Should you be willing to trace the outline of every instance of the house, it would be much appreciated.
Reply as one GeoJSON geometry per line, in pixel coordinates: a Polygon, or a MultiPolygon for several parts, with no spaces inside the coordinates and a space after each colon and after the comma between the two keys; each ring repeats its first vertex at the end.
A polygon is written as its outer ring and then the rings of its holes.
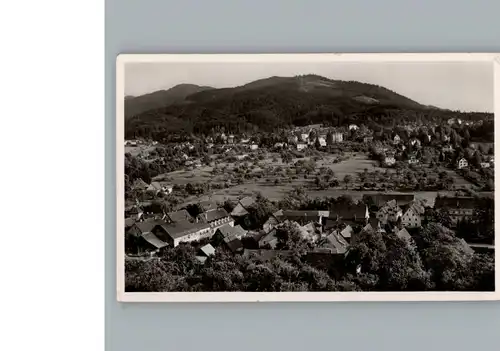
{"type": "Polygon", "coordinates": [[[307,144],[301,143],[299,143],[296,145],[297,151],[301,151],[307,148],[307,144]]]}
{"type": "MultiPolygon", "coordinates": [[[[363,232],[370,233],[376,232],[381,233],[385,233],[385,229],[381,226],[382,222],[380,221],[376,218],[371,218],[370,220],[362,229],[363,232]]],[[[351,238],[351,242],[353,241],[351,238]]]]}
{"type": "Polygon", "coordinates": [[[300,136],[301,141],[306,142],[308,141],[309,136],[310,135],[306,133],[302,133],[300,136]]]}
{"type": "Polygon", "coordinates": [[[136,222],[137,221],[133,218],[132,218],[128,217],[130,218],[125,218],[125,226],[124,224],[125,232],[127,232],[136,222]]]}
{"type": "Polygon", "coordinates": [[[150,232],[142,234],[136,242],[135,252],[138,254],[145,253],[150,253],[159,251],[168,245],[167,243],[161,240],[154,234],[150,232]]]}
{"type": "Polygon", "coordinates": [[[229,237],[224,239],[222,245],[222,247],[228,250],[234,254],[239,253],[243,253],[244,249],[242,241],[240,239],[236,238],[229,237]]]}
{"type": "Polygon", "coordinates": [[[207,257],[211,256],[215,254],[215,249],[211,244],[207,244],[205,245],[199,249],[198,255],[201,256],[207,257]]]}
{"type": "Polygon", "coordinates": [[[178,246],[180,242],[189,242],[211,237],[212,231],[210,224],[206,223],[177,222],[175,223],[171,223],[157,224],[151,231],[161,240],[167,243],[171,246],[174,247],[178,246]]]}
{"type": "Polygon", "coordinates": [[[414,138],[410,140],[410,144],[411,146],[420,147],[421,145],[421,143],[419,139],[415,138],[414,138]]]}
{"type": "Polygon", "coordinates": [[[450,140],[450,136],[445,134],[443,134],[442,139],[444,142],[449,142],[450,140]]]}
{"type": "Polygon", "coordinates": [[[325,138],[321,137],[319,137],[318,140],[321,147],[326,147],[327,144],[325,138]]]}
{"type": "Polygon", "coordinates": [[[275,249],[278,243],[278,239],[276,235],[277,234],[277,230],[276,229],[272,229],[271,231],[263,236],[258,240],[260,248],[264,248],[268,247],[272,249],[275,249]]]}
{"type": "Polygon", "coordinates": [[[228,214],[226,210],[222,208],[216,209],[211,210],[201,213],[197,216],[197,222],[201,223],[205,223],[209,224],[212,229],[213,227],[213,233],[218,228],[226,224],[232,226],[234,225],[234,221],[232,217],[228,214]]]}
{"type": "Polygon", "coordinates": [[[248,231],[244,230],[240,225],[234,226],[232,226],[228,224],[227,224],[218,228],[212,238],[212,241],[216,244],[214,245],[219,245],[224,239],[231,238],[235,238],[240,239],[245,236],[247,235],[248,231]]]}
{"type": "Polygon", "coordinates": [[[148,192],[154,193],[157,194],[161,193],[166,194],[171,194],[173,189],[173,187],[172,185],[164,184],[154,181],[155,182],[151,182],[151,183],[146,190],[148,192]]]}
{"type": "Polygon", "coordinates": [[[265,232],[268,232],[280,223],[282,222],[283,216],[283,212],[284,211],[281,210],[277,211],[271,215],[269,217],[265,223],[263,224],[263,228],[265,232]]]}
{"type": "Polygon", "coordinates": [[[260,147],[256,144],[251,144],[250,147],[251,150],[256,150],[260,147]]]}
{"type": "Polygon", "coordinates": [[[325,230],[337,225],[335,223],[342,223],[361,224],[366,223],[369,217],[369,211],[367,206],[363,203],[359,203],[354,205],[337,204],[330,207],[329,215],[326,217],[324,217],[324,222],[325,230]]]}
{"type": "Polygon", "coordinates": [[[363,202],[369,206],[373,204],[374,206],[378,207],[382,206],[391,200],[395,200],[398,206],[403,206],[408,204],[415,200],[414,194],[385,194],[377,193],[379,194],[367,195],[363,195],[363,202]]]}
{"type": "Polygon", "coordinates": [[[227,143],[229,144],[233,144],[234,142],[234,135],[229,135],[227,139],[227,143]]]}
{"type": "Polygon", "coordinates": [[[246,138],[245,139],[241,139],[240,142],[242,144],[246,144],[250,142],[250,139],[246,138]]]}
{"type": "Polygon", "coordinates": [[[442,152],[445,153],[450,153],[454,151],[453,147],[449,144],[446,145],[442,147],[442,152]]]}
{"type": "Polygon", "coordinates": [[[350,129],[348,130],[357,130],[360,128],[355,124],[350,124],[348,128],[350,129]]]}
{"type": "Polygon", "coordinates": [[[238,201],[238,203],[233,210],[232,210],[230,215],[233,217],[243,217],[249,214],[248,210],[252,208],[255,204],[255,200],[251,197],[244,197],[238,201]]]}
{"type": "Polygon", "coordinates": [[[472,216],[475,207],[475,203],[474,198],[470,197],[444,197],[438,196],[435,200],[434,208],[438,210],[447,210],[453,222],[472,216]]]}
{"type": "Polygon", "coordinates": [[[399,144],[400,140],[401,140],[399,136],[399,135],[396,134],[393,139],[393,141],[394,145],[395,145],[399,144]]]}
{"type": "Polygon", "coordinates": [[[373,141],[373,137],[371,136],[366,136],[363,138],[363,142],[366,143],[368,143],[373,141]]]}
{"type": "Polygon", "coordinates": [[[416,157],[415,155],[410,155],[408,161],[409,164],[412,165],[410,164],[415,164],[419,163],[419,161],[416,157]]]}
{"type": "Polygon", "coordinates": [[[248,154],[243,154],[241,155],[237,155],[234,157],[238,160],[243,160],[248,157],[248,154]]]}
{"type": "Polygon", "coordinates": [[[321,225],[323,224],[323,218],[329,217],[330,213],[329,211],[283,211],[283,220],[295,221],[301,225],[305,225],[312,221],[321,225]]]}
{"type": "Polygon", "coordinates": [[[394,156],[392,155],[388,155],[384,158],[384,162],[387,166],[391,166],[395,164],[396,162],[396,160],[394,156]]]}
{"type": "Polygon", "coordinates": [[[139,178],[135,180],[131,186],[132,191],[133,190],[142,191],[146,191],[147,188],[148,190],[149,185],[141,179],[139,178]]]}
{"type": "Polygon", "coordinates": [[[490,168],[490,163],[486,162],[481,162],[480,165],[481,168],[490,168]]]}
{"type": "Polygon", "coordinates": [[[274,147],[277,148],[283,148],[285,144],[286,143],[280,142],[278,142],[274,144],[274,147]]]}
{"type": "Polygon", "coordinates": [[[291,135],[293,136],[289,136],[288,139],[288,143],[294,144],[298,143],[298,137],[295,135],[291,135]]]}
{"type": "Polygon", "coordinates": [[[258,249],[245,249],[243,253],[243,257],[248,258],[254,258],[258,257],[260,260],[264,261],[268,261],[276,257],[284,258],[291,257],[294,253],[290,250],[280,250],[258,249]]]}
{"type": "Polygon", "coordinates": [[[211,201],[202,201],[198,203],[199,207],[201,208],[202,212],[206,212],[212,210],[217,209],[217,205],[215,202],[211,201]]]}
{"type": "Polygon", "coordinates": [[[171,223],[176,222],[185,222],[183,221],[193,222],[194,220],[192,216],[184,209],[181,210],[173,212],[169,212],[166,214],[166,218],[167,222],[171,223]]]}
{"type": "Polygon", "coordinates": [[[457,165],[457,169],[463,169],[468,167],[468,163],[466,159],[464,158],[462,158],[458,160],[457,165]]]}
{"type": "Polygon", "coordinates": [[[406,209],[401,217],[401,221],[403,226],[407,228],[417,228],[421,227],[421,215],[417,210],[417,209],[413,207],[410,207],[406,209]]]}
{"type": "Polygon", "coordinates": [[[386,204],[382,206],[376,214],[376,216],[377,220],[381,222],[382,224],[386,224],[388,222],[396,222],[396,221],[403,216],[402,210],[397,204],[396,200],[391,200],[386,203],[386,204]]]}
{"type": "Polygon", "coordinates": [[[345,238],[340,234],[338,234],[334,231],[325,238],[326,239],[326,243],[323,247],[330,248],[332,253],[341,254],[345,254],[347,251],[348,245],[349,245],[345,238]]]}
{"type": "Polygon", "coordinates": [[[333,142],[337,143],[338,142],[343,142],[343,133],[339,132],[333,132],[332,134],[332,138],[333,142]]]}
{"type": "Polygon", "coordinates": [[[354,235],[354,231],[353,229],[350,225],[346,225],[346,227],[340,231],[340,234],[343,239],[348,242],[351,240],[353,233],[354,235]]]}
{"type": "Polygon", "coordinates": [[[311,221],[311,222],[299,227],[298,231],[303,239],[312,242],[314,242],[318,240],[321,234],[321,224],[317,223],[311,221]]]}
{"type": "Polygon", "coordinates": [[[408,231],[404,228],[400,229],[396,229],[395,234],[401,239],[407,242],[408,243],[412,242],[413,240],[411,236],[408,231]]]}

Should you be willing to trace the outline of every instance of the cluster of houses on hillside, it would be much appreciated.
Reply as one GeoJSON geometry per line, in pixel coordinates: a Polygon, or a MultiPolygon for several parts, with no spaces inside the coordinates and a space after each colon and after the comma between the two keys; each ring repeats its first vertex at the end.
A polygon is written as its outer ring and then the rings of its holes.
{"type": "MultiPolygon", "coordinates": [[[[248,230],[247,218],[255,203],[253,197],[245,197],[240,200],[230,213],[213,202],[207,201],[199,203],[200,213],[193,217],[184,209],[173,212],[164,213],[161,208],[147,209],[147,205],[138,203],[126,210],[125,232],[127,253],[135,255],[147,253],[154,254],[166,247],[174,247],[183,242],[199,241],[207,238],[210,243],[202,247],[197,257],[201,263],[216,250],[224,249],[235,254],[248,254],[257,250],[276,250],[279,241],[277,233],[284,224],[294,227],[303,239],[315,244],[314,254],[339,255],[347,252],[349,244],[355,241],[360,232],[378,232],[383,234],[390,230],[401,238],[412,241],[408,230],[421,227],[426,211],[425,203],[415,198],[413,194],[377,194],[364,196],[363,201],[350,205],[340,204],[325,210],[304,211],[290,210],[280,210],[270,215],[260,230],[248,230]]],[[[454,222],[472,215],[474,207],[473,198],[465,197],[442,198],[437,197],[434,208],[447,211],[454,222]]]]}

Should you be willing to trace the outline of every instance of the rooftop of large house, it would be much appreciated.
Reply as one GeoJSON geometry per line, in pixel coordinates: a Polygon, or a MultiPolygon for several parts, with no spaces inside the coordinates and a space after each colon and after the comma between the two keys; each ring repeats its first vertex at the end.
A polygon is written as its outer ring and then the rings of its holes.
{"type": "Polygon", "coordinates": [[[285,210],[282,215],[283,219],[294,220],[298,219],[305,220],[317,220],[321,217],[328,217],[330,213],[329,211],[299,211],[285,210]]]}
{"type": "Polygon", "coordinates": [[[217,229],[219,230],[224,237],[224,238],[233,237],[241,237],[246,235],[247,231],[245,230],[239,225],[233,227],[228,224],[227,224],[217,229]]]}
{"type": "Polygon", "coordinates": [[[207,211],[203,213],[199,214],[199,218],[208,223],[224,218],[229,216],[229,215],[225,209],[221,208],[219,209],[215,209],[207,211]]]}
{"type": "Polygon", "coordinates": [[[251,258],[249,257],[255,256],[259,257],[264,260],[270,260],[275,257],[288,257],[292,255],[292,251],[288,250],[269,250],[261,249],[253,250],[245,249],[242,255],[246,258],[251,258]]]}
{"type": "Polygon", "coordinates": [[[181,210],[167,213],[168,218],[173,222],[190,221],[192,221],[193,217],[192,219],[191,215],[184,209],[181,210]]]}
{"type": "Polygon", "coordinates": [[[353,205],[337,204],[331,207],[329,213],[329,219],[339,219],[341,218],[346,219],[361,219],[366,217],[366,211],[367,209],[365,204],[361,203],[353,205]]]}
{"type": "Polygon", "coordinates": [[[400,230],[398,230],[396,231],[396,235],[400,238],[405,240],[409,240],[412,239],[412,238],[408,231],[404,228],[400,230]]]}
{"type": "Polygon", "coordinates": [[[153,233],[149,232],[142,234],[142,238],[152,245],[158,249],[162,248],[168,245],[164,242],[157,237],[153,233]]]}
{"type": "Polygon", "coordinates": [[[163,225],[165,222],[161,220],[151,219],[150,219],[140,222],[136,222],[135,224],[139,229],[142,233],[152,232],[150,231],[157,225],[163,225]]]}
{"type": "Polygon", "coordinates": [[[172,239],[183,237],[192,233],[205,229],[209,229],[210,225],[206,223],[193,223],[185,221],[184,222],[180,222],[168,224],[165,223],[160,225],[168,234],[172,239]]]}
{"type": "Polygon", "coordinates": [[[204,212],[215,209],[217,209],[217,206],[215,202],[211,201],[203,201],[199,202],[199,204],[200,208],[201,207],[204,212]]]}
{"type": "Polygon", "coordinates": [[[248,196],[243,198],[238,202],[245,208],[247,208],[253,206],[255,204],[255,200],[252,197],[248,196]]]}
{"type": "Polygon", "coordinates": [[[465,208],[470,209],[475,207],[475,202],[473,197],[436,197],[434,207],[437,208],[465,208]]]}
{"type": "Polygon", "coordinates": [[[379,207],[394,199],[399,206],[407,204],[414,200],[414,194],[367,194],[363,196],[363,201],[368,204],[371,199],[375,205],[379,207]]]}
{"type": "Polygon", "coordinates": [[[215,248],[210,244],[206,244],[206,245],[200,248],[200,250],[204,255],[209,256],[215,254],[215,248]]]}

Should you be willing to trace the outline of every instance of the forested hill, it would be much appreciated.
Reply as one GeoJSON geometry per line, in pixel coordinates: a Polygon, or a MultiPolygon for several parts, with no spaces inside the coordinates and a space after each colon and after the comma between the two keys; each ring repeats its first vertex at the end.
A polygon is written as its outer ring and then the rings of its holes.
{"type": "Polygon", "coordinates": [[[126,120],[126,138],[151,137],[157,139],[165,138],[173,133],[206,134],[223,127],[226,132],[271,131],[278,127],[322,123],[334,126],[352,123],[365,123],[372,122],[384,125],[391,125],[396,121],[415,120],[457,117],[457,112],[443,110],[423,105],[380,86],[351,81],[337,81],[314,75],[291,77],[273,77],[255,81],[239,87],[220,89],[210,89],[187,95],[182,102],[144,112],[126,120]]]}
{"type": "Polygon", "coordinates": [[[162,90],[147,94],[135,97],[133,96],[125,96],[125,118],[127,118],[144,112],[150,110],[164,107],[174,103],[182,102],[189,95],[202,91],[213,89],[212,87],[193,85],[195,84],[181,84],[167,90],[162,90]]]}

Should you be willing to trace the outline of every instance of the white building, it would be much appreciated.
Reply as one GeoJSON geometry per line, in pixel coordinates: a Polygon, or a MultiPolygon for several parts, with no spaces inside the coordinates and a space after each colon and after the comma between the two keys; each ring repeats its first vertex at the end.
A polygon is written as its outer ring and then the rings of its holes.
{"type": "Polygon", "coordinates": [[[297,151],[301,151],[307,148],[307,144],[299,143],[297,145],[297,151]]]}
{"type": "Polygon", "coordinates": [[[395,160],[394,156],[386,156],[384,161],[386,165],[391,166],[395,164],[396,162],[396,158],[395,160]]]}
{"type": "Polygon", "coordinates": [[[250,147],[251,150],[257,150],[258,149],[258,145],[256,144],[251,144],[250,147]]]}
{"type": "Polygon", "coordinates": [[[356,124],[353,124],[349,125],[349,130],[358,130],[359,128],[356,124]]]}
{"type": "Polygon", "coordinates": [[[465,158],[461,158],[457,163],[457,167],[458,169],[462,169],[468,167],[468,163],[466,159],[465,158]]]}

